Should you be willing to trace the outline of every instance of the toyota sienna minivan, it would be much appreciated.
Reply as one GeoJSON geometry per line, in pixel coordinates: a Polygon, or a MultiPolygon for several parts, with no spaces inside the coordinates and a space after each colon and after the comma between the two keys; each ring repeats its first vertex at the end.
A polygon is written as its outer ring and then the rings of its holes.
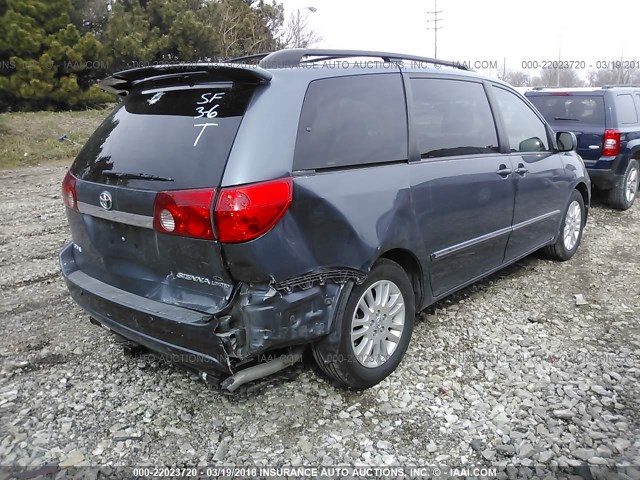
{"type": "Polygon", "coordinates": [[[93,321],[129,341],[194,369],[232,391],[244,383],[278,371],[293,362],[309,347],[321,370],[337,385],[355,389],[370,388],[395,371],[407,349],[418,310],[541,248],[553,259],[569,260],[579,247],[590,201],[590,182],[572,132],[553,132],[531,104],[506,83],[473,73],[454,63],[390,53],[330,50],[292,49],[222,63],[155,66],[123,71],[101,82],[104,89],[117,94],[121,100],[83,148],[63,181],[63,196],[73,241],[60,252],[61,269],[72,296],[93,321]]]}

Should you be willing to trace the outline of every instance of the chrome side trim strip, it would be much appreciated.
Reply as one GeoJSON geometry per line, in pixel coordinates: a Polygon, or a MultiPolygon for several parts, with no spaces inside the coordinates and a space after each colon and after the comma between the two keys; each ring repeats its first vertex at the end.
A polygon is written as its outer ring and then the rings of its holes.
{"type": "Polygon", "coordinates": [[[439,260],[453,254],[457,253],[462,250],[469,248],[486,241],[491,240],[506,234],[509,234],[517,230],[560,214],[560,210],[556,210],[525,221],[512,226],[503,228],[498,230],[464,242],[454,245],[433,253],[430,258],[433,260],[439,260]]]}
{"type": "Polygon", "coordinates": [[[562,214],[560,210],[556,210],[542,215],[517,224],[512,227],[514,231],[520,228],[522,228],[554,216],[562,214]]]}
{"type": "Polygon", "coordinates": [[[100,207],[82,202],[78,202],[78,209],[81,213],[100,218],[116,222],[135,226],[139,227],[153,229],[153,217],[114,210],[106,210],[100,207]]]}
{"type": "Polygon", "coordinates": [[[439,260],[443,258],[456,253],[462,250],[469,248],[478,244],[512,232],[512,227],[505,227],[505,228],[492,232],[446,248],[442,250],[435,252],[431,256],[432,260],[439,260]]]}

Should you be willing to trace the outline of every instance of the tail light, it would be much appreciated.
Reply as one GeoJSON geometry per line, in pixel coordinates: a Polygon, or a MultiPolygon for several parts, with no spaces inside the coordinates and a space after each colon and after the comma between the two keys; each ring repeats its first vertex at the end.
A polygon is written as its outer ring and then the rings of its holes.
{"type": "Polygon", "coordinates": [[[617,130],[607,129],[604,134],[603,151],[603,156],[617,156],[620,152],[620,145],[621,133],[617,130]]]}
{"type": "Polygon", "coordinates": [[[291,177],[278,180],[243,186],[222,189],[218,198],[215,210],[215,219],[218,239],[225,243],[237,243],[249,241],[262,235],[271,229],[282,217],[291,203],[293,190],[291,177]]]}
{"type": "Polygon", "coordinates": [[[63,201],[66,207],[76,210],[78,210],[77,200],[76,185],[76,177],[72,175],[68,170],[62,184],[62,195],[63,201]]]}
{"type": "Polygon", "coordinates": [[[198,189],[196,190],[186,190],[159,192],[156,196],[154,206],[154,229],[163,233],[205,239],[214,239],[211,212],[215,189],[198,189]]]}

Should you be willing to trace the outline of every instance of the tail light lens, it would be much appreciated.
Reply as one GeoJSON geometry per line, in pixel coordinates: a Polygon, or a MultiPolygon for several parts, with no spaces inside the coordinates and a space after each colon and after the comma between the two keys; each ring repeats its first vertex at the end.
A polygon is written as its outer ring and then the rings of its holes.
{"type": "Polygon", "coordinates": [[[284,214],[292,201],[293,187],[291,177],[277,180],[238,187],[226,188],[221,190],[215,209],[215,219],[218,239],[225,243],[238,243],[252,240],[269,231],[280,219],[284,214]]]}
{"type": "Polygon", "coordinates": [[[72,175],[68,170],[62,184],[62,195],[63,201],[66,207],[76,210],[78,210],[77,200],[76,185],[76,177],[72,175]]]}
{"type": "Polygon", "coordinates": [[[205,239],[214,239],[211,212],[215,189],[199,189],[197,190],[186,190],[159,192],[156,196],[154,206],[154,229],[163,233],[205,239]]]}
{"type": "Polygon", "coordinates": [[[617,156],[620,152],[620,145],[621,133],[617,130],[607,129],[604,134],[603,147],[603,156],[617,156]]]}

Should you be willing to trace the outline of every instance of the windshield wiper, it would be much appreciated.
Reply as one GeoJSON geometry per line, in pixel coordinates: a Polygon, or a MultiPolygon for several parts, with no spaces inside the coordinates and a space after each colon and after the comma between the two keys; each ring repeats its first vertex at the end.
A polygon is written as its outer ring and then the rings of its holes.
{"type": "Polygon", "coordinates": [[[103,175],[120,179],[140,179],[156,181],[171,182],[175,180],[172,178],[164,177],[153,175],[141,173],[128,173],[124,172],[102,171],[103,175]]]}
{"type": "Polygon", "coordinates": [[[554,117],[554,120],[567,121],[577,121],[579,122],[580,120],[575,118],[563,117],[554,117]]]}

